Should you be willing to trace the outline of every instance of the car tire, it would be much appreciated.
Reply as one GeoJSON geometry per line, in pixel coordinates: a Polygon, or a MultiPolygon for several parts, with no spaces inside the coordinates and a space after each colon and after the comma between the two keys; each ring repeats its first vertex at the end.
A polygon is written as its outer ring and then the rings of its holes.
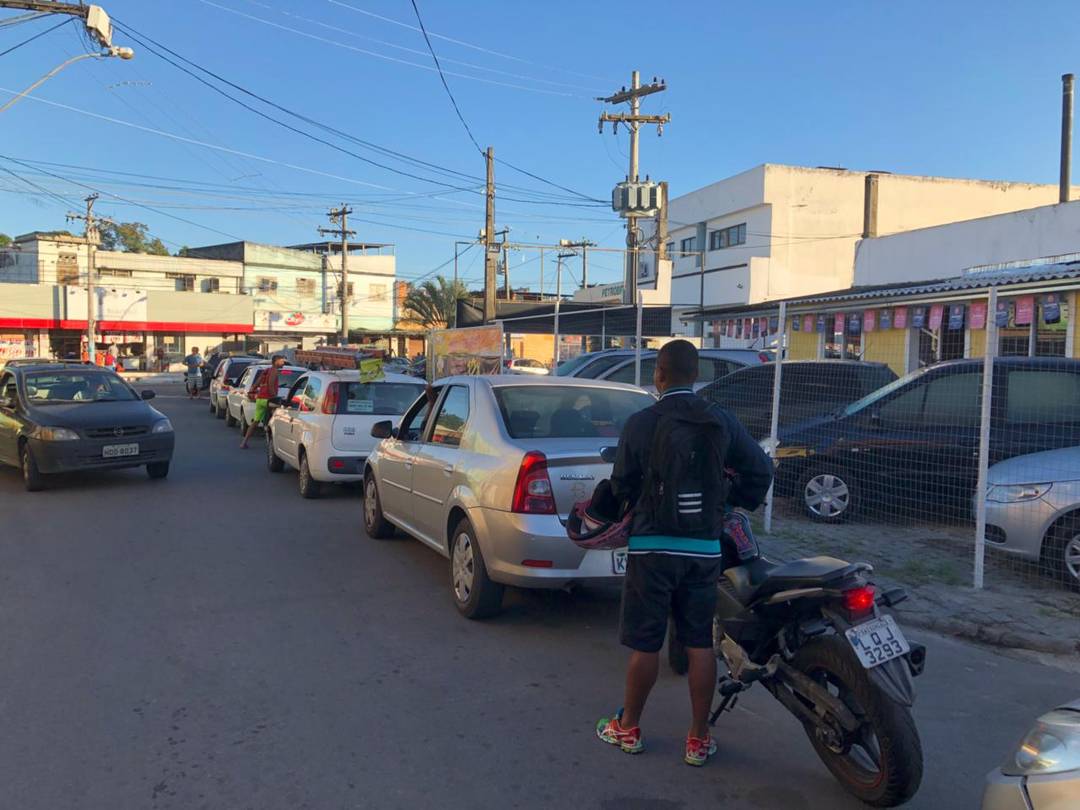
{"type": "Polygon", "coordinates": [[[321,493],[321,483],[312,478],[307,456],[302,448],[299,453],[299,477],[298,475],[300,493],[303,498],[310,499],[318,498],[321,493]]]}
{"type": "Polygon", "coordinates": [[[242,411],[241,415],[238,421],[239,430],[242,435],[246,436],[248,431],[249,425],[242,411]]]}
{"type": "Polygon", "coordinates": [[[219,403],[215,403],[215,415],[217,419],[224,419],[226,415],[226,409],[222,408],[219,403]]]}
{"type": "Polygon", "coordinates": [[[285,463],[275,452],[271,433],[268,429],[266,432],[267,452],[267,464],[268,470],[272,473],[279,473],[283,471],[285,467],[285,463]]]}
{"type": "Polygon", "coordinates": [[[378,491],[378,487],[373,474],[368,472],[364,480],[364,521],[365,529],[369,537],[375,539],[388,539],[393,537],[395,533],[394,527],[386,520],[381,507],[381,502],[378,491]]]}
{"type": "Polygon", "coordinates": [[[226,404],[225,421],[226,427],[232,427],[237,426],[238,422],[232,415],[231,411],[226,404]]]}
{"type": "Polygon", "coordinates": [[[150,479],[159,480],[167,477],[170,469],[170,462],[167,461],[163,462],[157,462],[146,464],[146,470],[150,479]]]}
{"type": "Polygon", "coordinates": [[[501,611],[504,592],[504,586],[491,580],[487,573],[486,566],[471,523],[467,518],[463,518],[453,530],[450,548],[450,575],[451,593],[458,611],[466,618],[476,620],[494,616],[501,611]]]}
{"type": "Polygon", "coordinates": [[[36,492],[42,490],[45,486],[45,479],[43,474],[39,470],[31,448],[29,443],[24,443],[20,453],[20,461],[24,484],[25,489],[29,492],[36,492]]]}
{"type": "Polygon", "coordinates": [[[208,396],[209,400],[208,407],[210,413],[216,415],[215,399],[212,393],[208,392],[208,396]]]}
{"type": "Polygon", "coordinates": [[[843,522],[851,518],[857,507],[857,489],[849,472],[835,466],[816,466],[809,469],[800,482],[798,493],[803,509],[810,518],[818,522],[833,524],[843,522]]]}
{"type": "Polygon", "coordinates": [[[1080,514],[1074,513],[1058,521],[1048,532],[1044,541],[1042,562],[1049,576],[1071,590],[1080,591],[1080,514]]]}

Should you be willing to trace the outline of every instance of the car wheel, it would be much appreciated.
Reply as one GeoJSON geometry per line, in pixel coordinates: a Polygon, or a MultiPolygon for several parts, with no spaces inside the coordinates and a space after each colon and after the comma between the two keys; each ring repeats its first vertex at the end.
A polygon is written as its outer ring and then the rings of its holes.
{"type": "Polygon", "coordinates": [[[246,419],[246,418],[242,411],[239,420],[239,429],[242,435],[246,436],[249,428],[249,424],[246,419]]]}
{"type": "Polygon", "coordinates": [[[855,510],[856,502],[856,489],[848,472],[832,467],[817,467],[810,470],[804,478],[799,490],[805,512],[814,520],[825,523],[838,523],[849,519],[855,510]]]}
{"type": "Polygon", "coordinates": [[[481,619],[496,615],[501,609],[504,591],[504,586],[489,579],[482,554],[471,523],[467,518],[463,518],[454,529],[450,551],[450,569],[452,593],[458,611],[468,619],[481,619]]]}
{"type": "Polygon", "coordinates": [[[1050,576],[1070,589],[1080,591],[1080,515],[1073,514],[1067,517],[1054,526],[1048,534],[1044,544],[1044,556],[1043,561],[1050,576]]]}
{"type": "Polygon", "coordinates": [[[277,455],[274,449],[272,435],[268,429],[266,432],[267,454],[267,466],[269,471],[273,473],[279,473],[283,471],[286,463],[277,455]]]}
{"type": "Polygon", "coordinates": [[[215,414],[216,418],[220,419],[224,419],[226,415],[226,410],[220,406],[220,404],[215,403],[215,414]]]}
{"type": "Polygon", "coordinates": [[[170,462],[156,462],[147,464],[146,468],[149,478],[157,480],[166,478],[169,472],[170,466],[170,462]]]}
{"type": "Polygon", "coordinates": [[[229,427],[233,427],[237,425],[237,420],[233,416],[227,404],[225,415],[225,424],[229,427]]]}
{"type": "Polygon", "coordinates": [[[216,414],[216,409],[214,401],[214,397],[211,393],[209,396],[209,402],[208,406],[210,414],[216,414]]]}
{"type": "Polygon", "coordinates": [[[364,518],[365,528],[368,536],[374,539],[387,539],[393,537],[395,532],[394,527],[385,519],[382,509],[377,486],[374,475],[369,472],[365,478],[364,485],[364,518]]]}
{"type": "Polygon", "coordinates": [[[24,443],[20,456],[21,466],[25,489],[30,492],[34,492],[42,490],[45,485],[44,476],[39,470],[32,451],[28,443],[24,443]]]}
{"type": "Polygon", "coordinates": [[[318,498],[321,493],[321,487],[320,483],[312,478],[306,453],[301,449],[299,463],[299,487],[301,496],[308,499],[318,498]]]}

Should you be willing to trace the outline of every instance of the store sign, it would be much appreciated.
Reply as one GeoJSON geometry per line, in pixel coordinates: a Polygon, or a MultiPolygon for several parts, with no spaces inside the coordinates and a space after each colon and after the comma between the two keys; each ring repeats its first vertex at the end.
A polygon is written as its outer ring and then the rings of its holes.
{"type": "Polygon", "coordinates": [[[880,330],[887,330],[893,328],[892,310],[888,309],[884,309],[879,312],[878,318],[879,326],[880,330]]]}
{"type": "Polygon", "coordinates": [[[931,305],[929,312],[929,330],[934,331],[940,329],[943,321],[944,305],[941,304],[931,305]]]}
{"type": "Polygon", "coordinates": [[[986,324],[988,305],[986,301],[975,301],[970,304],[969,321],[969,327],[972,329],[984,329],[986,324]]]}
{"type": "Polygon", "coordinates": [[[1042,315],[1044,324],[1052,324],[1060,322],[1061,318],[1061,313],[1060,300],[1058,294],[1047,294],[1043,300],[1042,315]]]}
{"type": "Polygon", "coordinates": [[[894,310],[893,315],[893,328],[898,329],[908,329],[908,309],[902,307],[894,310]]]}
{"type": "Polygon", "coordinates": [[[921,329],[926,326],[926,307],[914,307],[912,310],[912,328],[921,329]]]}
{"type": "Polygon", "coordinates": [[[21,331],[16,333],[0,333],[0,365],[9,360],[32,357],[34,352],[32,339],[28,339],[21,331]]]}
{"type": "Polygon", "coordinates": [[[1034,319],[1034,296],[1023,296],[1016,299],[1015,306],[1015,314],[1014,319],[1015,325],[1019,326],[1030,325],[1034,319]]]}
{"type": "Polygon", "coordinates": [[[875,310],[866,310],[863,315],[863,330],[867,333],[875,331],[876,325],[877,315],[875,310]]]}
{"type": "Polygon", "coordinates": [[[323,334],[335,332],[340,328],[340,317],[333,313],[285,311],[259,309],[254,312],[254,328],[258,331],[288,331],[323,334]]]}
{"type": "Polygon", "coordinates": [[[949,311],[948,330],[958,330],[964,328],[965,312],[965,306],[961,304],[950,305],[949,311]]]}
{"type": "Polygon", "coordinates": [[[302,312],[295,312],[286,316],[285,321],[284,320],[286,326],[295,327],[302,325],[306,319],[302,312]]]}

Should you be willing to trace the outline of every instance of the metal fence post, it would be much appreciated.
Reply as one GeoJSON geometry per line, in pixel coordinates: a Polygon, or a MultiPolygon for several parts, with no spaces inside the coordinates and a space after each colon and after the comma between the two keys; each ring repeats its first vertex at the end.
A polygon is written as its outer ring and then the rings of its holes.
{"type": "Polygon", "coordinates": [[[997,307],[997,286],[991,286],[989,292],[986,327],[985,331],[986,341],[984,356],[978,460],[978,471],[976,491],[976,522],[975,526],[974,589],[982,589],[984,585],[986,510],[986,495],[988,479],[989,451],[992,406],[994,361],[998,350],[996,313],[997,307]]]}
{"type": "Polygon", "coordinates": [[[635,353],[635,361],[634,382],[635,386],[640,386],[641,382],[641,364],[643,321],[643,299],[640,291],[637,296],[636,307],[635,353]]]}
{"type": "MultiPolygon", "coordinates": [[[[786,302],[781,301],[779,305],[778,323],[779,329],[774,372],[771,409],[769,443],[771,457],[775,457],[777,442],[779,409],[783,362],[787,341],[787,329],[786,302]]],[[[766,497],[764,517],[764,532],[769,535],[772,530],[773,504],[773,487],[771,484],[766,497]]]]}

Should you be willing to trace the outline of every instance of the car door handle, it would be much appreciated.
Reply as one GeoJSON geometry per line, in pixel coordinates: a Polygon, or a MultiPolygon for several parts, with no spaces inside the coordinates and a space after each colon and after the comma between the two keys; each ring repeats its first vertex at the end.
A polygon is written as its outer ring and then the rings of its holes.
{"type": "Polygon", "coordinates": [[[447,475],[453,474],[452,473],[454,469],[453,465],[447,465],[443,467],[443,472],[447,475]]]}
{"type": "Polygon", "coordinates": [[[405,469],[411,469],[414,463],[407,461],[404,464],[405,469]]]}

